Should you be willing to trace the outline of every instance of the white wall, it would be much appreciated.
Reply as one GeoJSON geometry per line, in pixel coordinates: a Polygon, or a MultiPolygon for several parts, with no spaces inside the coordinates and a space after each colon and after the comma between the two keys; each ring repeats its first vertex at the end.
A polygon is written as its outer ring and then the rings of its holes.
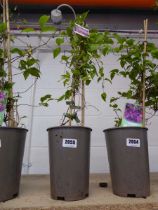
{"type": "MultiPolygon", "coordinates": [[[[48,145],[48,138],[46,129],[53,126],[58,126],[60,123],[62,115],[66,108],[64,102],[58,103],[53,100],[48,108],[42,107],[20,106],[20,114],[29,116],[24,121],[26,126],[29,130],[27,138],[24,159],[23,173],[36,174],[49,174],[48,145]]],[[[105,141],[103,131],[105,129],[114,126],[114,121],[115,115],[112,110],[108,105],[108,103],[103,102],[100,97],[101,85],[98,85],[97,82],[93,82],[90,86],[86,88],[87,105],[92,105],[95,107],[88,106],[86,112],[86,126],[93,128],[91,142],[91,150],[90,169],[91,173],[95,173],[108,172],[109,170],[105,141]]],[[[39,58],[41,67],[42,75],[35,87],[30,89],[25,96],[21,99],[23,103],[38,105],[40,97],[46,94],[51,94],[55,97],[59,96],[64,90],[62,84],[59,82],[60,76],[66,67],[60,63],[60,58],[54,60],[52,54],[53,39],[52,42],[45,48],[40,49],[36,54],[37,58],[39,58]]],[[[158,142],[157,129],[158,117],[154,117],[150,126],[149,124],[149,147],[150,167],[151,171],[158,171],[158,142]]],[[[117,91],[128,87],[128,81],[126,80],[118,78],[114,80],[113,86],[107,83],[106,88],[109,97],[115,95],[117,91]]],[[[104,58],[103,59],[105,66],[105,73],[108,74],[109,70],[118,67],[117,57],[111,54],[104,58]]],[[[29,85],[33,84],[34,80],[30,78],[25,84],[22,78],[16,78],[17,83],[16,88],[20,91],[25,90],[29,85]]],[[[36,47],[40,40],[32,36],[31,41],[36,47]]],[[[15,46],[22,46],[21,42],[16,41],[15,46]]],[[[120,103],[123,109],[125,102],[123,99],[120,103]]],[[[22,39],[26,40],[26,36],[22,39]]]]}

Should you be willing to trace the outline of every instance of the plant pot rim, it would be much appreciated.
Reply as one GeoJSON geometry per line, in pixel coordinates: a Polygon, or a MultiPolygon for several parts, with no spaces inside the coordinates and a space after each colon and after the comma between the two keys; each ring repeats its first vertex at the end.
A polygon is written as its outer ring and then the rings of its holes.
{"type": "Polygon", "coordinates": [[[124,127],[117,127],[109,128],[102,131],[105,132],[111,130],[122,130],[120,129],[124,130],[131,129],[143,130],[141,129],[148,130],[148,128],[144,127],[131,126],[128,126],[124,127]]]}
{"type": "Polygon", "coordinates": [[[75,128],[80,129],[87,129],[91,131],[92,131],[92,129],[88,127],[80,126],[54,126],[56,127],[51,127],[46,130],[48,131],[54,129],[62,129],[60,128],[67,129],[71,129],[75,128]]]}
{"type": "Polygon", "coordinates": [[[25,128],[15,127],[6,127],[2,126],[1,128],[0,126],[0,130],[4,130],[2,129],[6,130],[4,129],[9,130],[23,130],[27,131],[29,130],[25,128]]]}

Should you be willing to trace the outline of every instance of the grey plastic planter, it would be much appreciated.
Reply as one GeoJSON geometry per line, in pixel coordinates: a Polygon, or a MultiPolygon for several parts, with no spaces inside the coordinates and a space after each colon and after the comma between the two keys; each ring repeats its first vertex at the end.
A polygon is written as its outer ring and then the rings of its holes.
{"type": "Polygon", "coordinates": [[[110,168],[112,184],[113,193],[120,196],[129,197],[145,197],[149,196],[150,192],[149,169],[148,149],[147,134],[147,128],[133,127],[121,127],[119,128],[113,128],[104,130],[106,141],[110,168]]]}
{"type": "Polygon", "coordinates": [[[79,200],[83,199],[88,196],[89,192],[89,173],[90,151],[90,139],[91,129],[86,127],[73,126],[71,127],[64,126],[62,127],[54,127],[48,129],[49,139],[49,149],[50,171],[51,193],[51,197],[58,200],[63,200],[70,201],[79,200]]]}
{"type": "Polygon", "coordinates": [[[25,141],[27,130],[22,128],[16,128],[0,127],[0,201],[6,201],[15,197],[19,194],[19,189],[21,173],[22,163],[23,158],[25,141]]]}

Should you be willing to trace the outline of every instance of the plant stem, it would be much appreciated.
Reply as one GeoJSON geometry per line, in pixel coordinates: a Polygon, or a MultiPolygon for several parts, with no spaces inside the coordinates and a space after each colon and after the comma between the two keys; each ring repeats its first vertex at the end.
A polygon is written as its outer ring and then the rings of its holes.
{"type": "MultiPolygon", "coordinates": [[[[75,80],[73,76],[71,86],[72,90],[73,88],[71,99],[72,102],[73,100],[75,104],[75,95],[74,86],[75,80]]],[[[70,104],[69,109],[70,116],[72,116],[72,109],[70,104]]],[[[73,125],[72,124],[72,120],[73,119],[69,118],[69,126],[73,125]]]]}
{"type": "MultiPolygon", "coordinates": [[[[73,125],[72,124],[72,121],[70,117],[69,119],[69,126],[73,125]]],[[[72,109],[70,107],[70,111],[69,112],[71,117],[72,113],[72,109]]],[[[72,99],[73,101],[73,96],[72,99]]]]}
{"type": "MultiPolygon", "coordinates": [[[[146,96],[145,87],[146,73],[146,69],[144,68],[143,74],[142,89],[142,100],[143,114],[143,127],[145,127],[145,100],[146,96]]],[[[147,51],[147,37],[148,23],[148,19],[144,20],[144,56],[147,56],[145,55],[147,51]]]]}
{"type": "MultiPolygon", "coordinates": [[[[4,59],[3,57],[4,61],[3,64],[3,68],[4,68],[6,56],[5,51],[7,47],[6,44],[6,38],[4,38],[3,41],[3,45],[4,59]]],[[[7,22],[6,21],[6,17],[5,6],[5,0],[3,0],[3,23],[7,22]]],[[[2,80],[1,89],[3,90],[4,79],[2,76],[2,80]]]]}
{"type": "Polygon", "coordinates": [[[85,124],[85,86],[84,81],[82,81],[81,86],[81,126],[84,126],[85,124]]]}

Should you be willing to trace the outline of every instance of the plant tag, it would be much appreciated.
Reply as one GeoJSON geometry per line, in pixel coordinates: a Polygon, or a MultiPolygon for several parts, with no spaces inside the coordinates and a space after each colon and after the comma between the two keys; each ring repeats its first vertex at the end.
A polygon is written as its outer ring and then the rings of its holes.
{"type": "Polygon", "coordinates": [[[128,126],[135,126],[140,127],[142,126],[143,118],[143,110],[142,106],[136,105],[131,103],[127,103],[125,106],[125,109],[123,118],[121,124],[121,126],[125,127],[128,126]]]}
{"type": "Polygon", "coordinates": [[[0,149],[2,147],[1,140],[0,138],[0,149]]]}
{"type": "Polygon", "coordinates": [[[127,138],[126,141],[126,146],[131,147],[140,147],[140,139],[132,138],[127,138]]]}
{"type": "Polygon", "coordinates": [[[77,139],[71,139],[63,138],[62,146],[66,148],[77,148],[77,139]]]}
{"type": "Polygon", "coordinates": [[[84,37],[88,37],[89,35],[89,29],[86,28],[77,24],[75,24],[74,31],[74,33],[78,34],[84,37]]]}

